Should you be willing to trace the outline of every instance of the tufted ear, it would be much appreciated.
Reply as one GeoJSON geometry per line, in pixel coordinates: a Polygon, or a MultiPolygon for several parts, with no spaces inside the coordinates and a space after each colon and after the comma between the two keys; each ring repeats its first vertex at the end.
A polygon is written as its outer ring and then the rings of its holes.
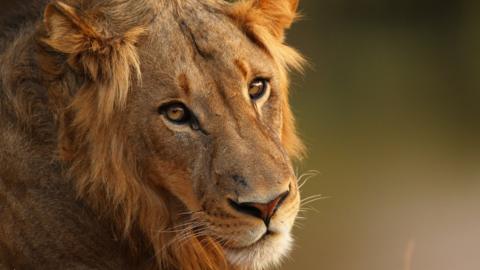
{"type": "Polygon", "coordinates": [[[296,10],[297,11],[299,0],[240,0],[232,5],[231,16],[241,24],[248,31],[254,31],[255,28],[265,28],[267,31],[282,42],[284,38],[284,31],[289,28],[297,16],[296,10]]]}
{"type": "Polygon", "coordinates": [[[101,37],[95,28],[91,24],[87,22],[87,18],[82,18],[73,7],[61,2],[54,2],[46,7],[44,14],[44,22],[48,37],[43,41],[48,45],[60,52],[69,54],[78,53],[94,48],[94,46],[98,46],[100,44],[93,44],[101,40],[101,37]],[[93,40],[93,43],[88,42],[93,40]]]}
{"type": "MultiPolygon", "coordinates": [[[[44,36],[39,40],[48,46],[66,57],[66,62],[70,67],[83,75],[87,80],[85,88],[97,89],[97,93],[93,97],[99,107],[103,108],[103,116],[110,116],[116,107],[121,107],[125,106],[132,70],[139,78],[140,74],[139,61],[136,48],[137,40],[145,33],[145,27],[141,26],[130,27],[126,30],[121,32],[112,30],[117,25],[107,25],[105,18],[104,10],[94,8],[81,11],[69,5],[57,1],[47,6],[44,15],[44,36]]],[[[62,67],[58,63],[55,67],[62,67]]]]}
{"type": "MultiPolygon", "coordinates": [[[[79,11],[73,7],[62,2],[54,2],[46,7],[44,15],[44,23],[47,36],[41,40],[57,51],[69,55],[69,64],[75,67],[82,66],[94,80],[100,78],[102,74],[102,68],[100,64],[109,64],[108,60],[121,50],[128,57],[128,49],[133,49],[138,39],[143,33],[145,29],[141,27],[134,27],[121,34],[115,34],[109,33],[107,26],[96,25],[92,22],[98,23],[99,19],[92,16],[88,13],[79,11]],[[87,58],[95,57],[97,61],[87,58]]],[[[95,13],[95,10],[91,10],[90,13],[95,13]]],[[[96,17],[101,17],[97,13],[96,17]]],[[[101,79],[105,79],[104,75],[101,79]]]]}

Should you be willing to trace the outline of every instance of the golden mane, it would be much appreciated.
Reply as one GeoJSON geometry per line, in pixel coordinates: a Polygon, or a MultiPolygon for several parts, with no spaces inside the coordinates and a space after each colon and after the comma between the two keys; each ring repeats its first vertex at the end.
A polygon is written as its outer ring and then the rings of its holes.
{"type": "MultiPolygon", "coordinates": [[[[123,2],[112,0],[110,4],[82,11],[61,2],[50,4],[46,9],[44,26],[38,31],[38,38],[41,49],[37,55],[42,69],[52,81],[49,93],[55,99],[59,129],[59,155],[69,166],[69,176],[75,181],[78,195],[107,218],[112,219],[125,238],[131,241],[132,251],[137,252],[142,249],[152,249],[155,260],[150,267],[159,266],[163,269],[225,269],[229,267],[219,244],[212,238],[205,236],[186,236],[174,232],[176,217],[170,216],[169,201],[142,179],[148,176],[147,168],[142,168],[140,159],[130,149],[131,142],[124,130],[125,108],[132,83],[141,83],[140,62],[136,46],[140,39],[148,35],[149,21],[145,19],[123,31],[113,31],[98,22],[98,11],[123,2]],[[83,76],[74,95],[71,89],[66,89],[65,76],[67,69],[83,76]],[[139,230],[145,239],[140,239],[133,233],[139,230]],[[66,96],[70,102],[65,102],[66,96]]],[[[302,57],[293,49],[284,44],[284,31],[296,17],[295,11],[298,1],[263,1],[249,0],[231,4],[223,3],[216,6],[234,20],[247,35],[267,50],[279,67],[284,94],[282,142],[291,156],[299,156],[303,151],[303,147],[295,132],[294,119],[288,104],[288,85],[287,72],[290,66],[299,70],[303,62],[302,57]]],[[[130,11],[122,10],[122,14],[130,11]]]]}

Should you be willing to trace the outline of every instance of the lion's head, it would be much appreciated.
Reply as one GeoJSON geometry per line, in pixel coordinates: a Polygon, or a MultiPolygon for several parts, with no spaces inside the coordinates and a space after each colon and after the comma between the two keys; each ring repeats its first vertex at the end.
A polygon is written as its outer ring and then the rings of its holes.
{"type": "Polygon", "coordinates": [[[54,2],[46,8],[43,25],[38,30],[39,49],[38,58],[51,83],[49,88],[59,121],[59,153],[69,169],[69,174],[76,182],[79,195],[102,213],[112,218],[132,244],[147,246],[156,257],[156,264],[169,269],[219,269],[227,267],[242,269],[263,269],[278,262],[290,250],[291,240],[290,232],[299,208],[299,192],[291,161],[301,153],[302,145],[295,134],[292,114],[288,105],[287,67],[299,67],[301,59],[295,51],[283,43],[284,31],[296,16],[297,0],[256,0],[234,1],[207,0],[75,1],[54,2]],[[140,231],[145,239],[139,240],[130,234],[132,230],[140,231]]]}

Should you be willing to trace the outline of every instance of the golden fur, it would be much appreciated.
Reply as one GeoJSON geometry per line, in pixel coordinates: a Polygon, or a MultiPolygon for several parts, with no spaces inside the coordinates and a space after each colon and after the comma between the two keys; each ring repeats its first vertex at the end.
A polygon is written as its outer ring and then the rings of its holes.
{"type": "MultiPolygon", "coordinates": [[[[231,3],[220,1],[152,1],[73,1],[53,2],[46,7],[43,22],[38,25],[35,36],[39,46],[36,55],[49,96],[49,108],[53,113],[58,130],[57,157],[64,166],[66,178],[74,180],[78,198],[85,201],[99,215],[115,223],[115,228],[128,242],[129,252],[139,255],[146,250],[156,259],[147,267],[165,269],[202,269],[253,268],[262,269],[268,265],[255,262],[251,265],[242,265],[246,259],[226,256],[224,244],[210,234],[195,234],[195,207],[202,208],[200,201],[193,197],[191,187],[185,183],[193,174],[181,166],[183,159],[173,162],[148,156],[139,156],[135,150],[157,142],[142,142],[126,124],[132,121],[132,109],[129,102],[136,99],[135,89],[148,84],[149,76],[141,61],[149,55],[148,48],[138,49],[145,43],[153,44],[156,21],[166,12],[190,13],[192,5],[202,5],[222,16],[229,17],[236,26],[270,58],[279,85],[280,143],[291,158],[299,157],[303,151],[303,147],[295,132],[294,119],[288,103],[288,85],[287,72],[290,66],[299,70],[303,61],[296,51],[284,44],[284,30],[290,26],[296,16],[297,0],[248,0],[231,3]],[[159,180],[164,174],[169,176],[169,181],[159,180]],[[190,213],[187,217],[181,215],[186,211],[190,213]]],[[[294,217],[298,208],[298,191],[293,191],[294,196],[286,202],[289,219],[294,217]]],[[[183,89],[196,82],[182,75],[183,89]]],[[[249,184],[258,187],[260,194],[265,187],[261,184],[249,184]]],[[[287,156],[284,161],[286,168],[290,168],[287,156]]],[[[287,181],[296,190],[296,182],[287,181]]],[[[250,72],[244,68],[245,76],[250,72]]]]}

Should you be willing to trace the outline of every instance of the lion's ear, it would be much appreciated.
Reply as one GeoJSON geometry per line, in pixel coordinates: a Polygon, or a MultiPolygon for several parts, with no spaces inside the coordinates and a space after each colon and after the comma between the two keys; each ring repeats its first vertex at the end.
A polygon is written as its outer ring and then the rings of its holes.
{"type": "Polygon", "coordinates": [[[60,52],[68,54],[80,53],[81,52],[89,49],[89,46],[92,46],[91,41],[99,41],[101,37],[90,23],[88,23],[87,19],[80,15],[78,11],[73,7],[61,2],[54,2],[47,6],[44,13],[44,23],[48,37],[43,40],[47,45],[60,52]]]}
{"type": "MultiPolygon", "coordinates": [[[[118,21],[122,21],[112,15],[117,13],[113,6],[103,7],[94,6],[90,9],[80,10],[61,2],[56,1],[46,7],[44,15],[44,30],[40,38],[41,43],[66,56],[59,61],[66,60],[67,64],[76,71],[84,75],[83,87],[94,91],[83,91],[83,95],[92,94],[89,99],[95,99],[98,108],[102,108],[102,115],[110,117],[116,107],[121,108],[125,106],[131,79],[132,72],[140,79],[140,64],[136,46],[139,38],[146,33],[146,27],[142,24],[135,26],[121,26],[110,23],[105,18],[118,21]]],[[[63,62],[52,66],[61,70],[52,73],[62,74],[63,62]]],[[[50,57],[57,61],[59,57],[50,57]]]]}
{"type": "Polygon", "coordinates": [[[297,16],[297,11],[299,0],[240,0],[233,4],[230,14],[244,27],[248,30],[252,30],[259,27],[265,29],[276,38],[283,41],[285,30],[289,28],[297,16]]]}
{"type": "Polygon", "coordinates": [[[102,25],[100,13],[96,10],[81,11],[69,5],[59,1],[57,1],[48,5],[45,10],[44,17],[45,36],[40,40],[55,50],[66,55],[70,66],[81,69],[95,81],[98,79],[111,79],[115,72],[119,72],[119,68],[128,68],[128,65],[138,65],[138,61],[135,50],[136,44],[138,40],[145,32],[145,27],[141,25],[129,28],[121,33],[110,31],[114,26],[102,25]]]}

